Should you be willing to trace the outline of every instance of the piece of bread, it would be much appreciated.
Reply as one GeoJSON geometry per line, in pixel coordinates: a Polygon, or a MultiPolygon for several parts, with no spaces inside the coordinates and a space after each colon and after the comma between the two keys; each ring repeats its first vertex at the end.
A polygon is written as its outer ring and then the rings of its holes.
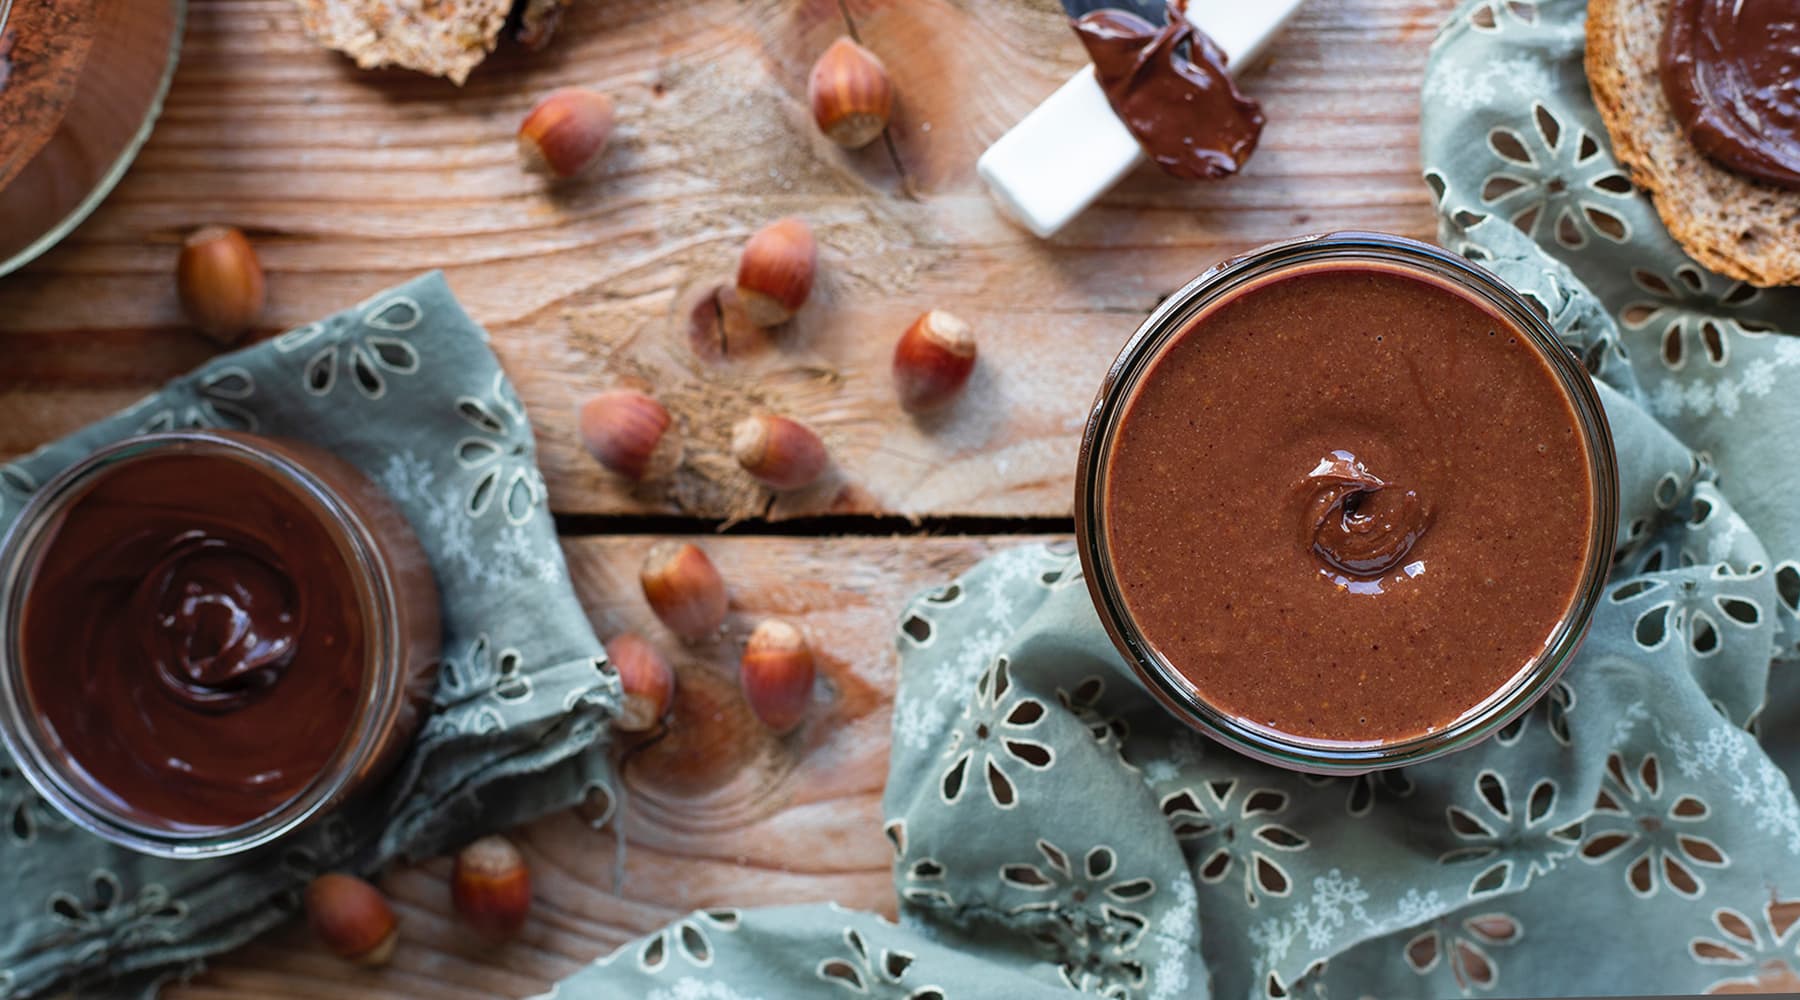
{"type": "Polygon", "coordinates": [[[364,69],[395,65],[436,76],[443,76],[460,85],[495,46],[513,6],[513,0],[294,0],[300,11],[304,29],[315,41],[345,53],[364,69]]]}
{"type": "Polygon", "coordinates": [[[1759,286],[1800,284],[1800,193],[1734,173],[1708,159],[1693,146],[1671,110],[1660,82],[1658,50],[1672,0],[1589,0],[1585,63],[1592,94],[1611,137],[1615,156],[1628,168],[1635,183],[1650,194],[1664,225],[1690,256],[1712,271],[1759,286]]]}

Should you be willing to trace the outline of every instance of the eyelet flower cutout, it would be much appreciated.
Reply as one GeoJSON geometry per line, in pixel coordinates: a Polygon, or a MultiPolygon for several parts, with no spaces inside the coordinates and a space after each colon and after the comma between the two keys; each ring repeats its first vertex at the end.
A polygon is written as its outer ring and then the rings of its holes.
{"type": "Polygon", "coordinates": [[[532,678],[523,670],[523,656],[518,649],[510,647],[495,649],[487,634],[482,633],[470,644],[466,656],[459,658],[445,656],[440,666],[438,682],[434,694],[434,705],[438,712],[431,721],[452,731],[464,728],[473,733],[494,733],[504,728],[504,718],[493,705],[483,705],[460,727],[451,720],[457,708],[475,700],[490,696],[501,704],[515,704],[530,700],[533,692],[532,678]]]}
{"type": "Polygon", "coordinates": [[[1771,329],[1766,323],[1731,315],[1762,300],[1762,290],[1750,284],[1713,275],[1687,262],[1666,273],[1639,267],[1631,270],[1632,284],[1647,297],[1633,300],[1620,311],[1621,322],[1627,329],[1655,331],[1663,363],[1671,372],[1683,369],[1692,358],[1701,357],[1713,367],[1723,367],[1728,361],[1733,336],[1763,336],[1771,329]]]}
{"type": "Polygon", "coordinates": [[[1416,791],[1416,784],[1404,768],[1390,768],[1347,777],[1338,777],[1327,775],[1301,774],[1302,779],[1316,787],[1340,785],[1346,789],[1346,813],[1352,817],[1359,818],[1369,815],[1378,801],[1409,798],[1416,791]]]}
{"type": "Polygon", "coordinates": [[[916,960],[913,954],[895,949],[882,948],[873,953],[855,928],[846,928],[842,935],[850,952],[849,957],[833,957],[821,961],[816,971],[818,978],[855,995],[896,1000],[945,1000],[945,994],[940,986],[909,987],[903,982],[916,960]]]}
{"type": "Polygon", "coordinates": [[[517,525],[530,521],[548,495],[541,475],[530,455],[530,432],[526,415],[503,372],[496,372],[488,400],[466,395],[456,399],[457,414],[479,434],[460,439],[454,447],[457,464],[475,476],[465,496],[464,509],[471,518],[479,518],[496,506],[510,523],[517,525]]]}
{"type": "Polygon", "coordinates": [[[1551,828],[1559,790],[1555,781],[1545,778],[1533,784],[1523,801],[1513,801],[1506,778],[1493,770],[1482,770],[1474,781],[1476,806],[1468,808],[1458,805],[1447,806],[1446,817],[1450,833],[1464,843],[1443,853],[1438,860],[1442,865],[1488,863],[1472,878],[1466,895],[1476,899],[1511,887],[1524,888],[1538,875],[1547,874],[1572,853],[1583,829],[1579,820],[1551,828]]]}
{"type": "Polygon", "coordinates": [[[1676,640],[1683,641],[1694,657],[1707,658],[1719,654],[1730,629],[1753,629],[1762,621],[1763,611],[1758,603],[1743,596],[1702,592],[1699,581],[1693,578],[1663,579],[1640,577],[1616,586],[1608,595],[1613,604],[1644,605],[1635,618],[1632,635],[1639,648],[1647,652],[1657,650],[1676,640]]]}
{"type": "Polygon", "coordinates": [[[1622,756],[1615,752],[1607,758],[1605,777],[1586,825],[1587,838],[1580,844],[1579,855],[1591,865],[1628,857],[1623,874],[1628,888],[1639,898],[1650,898],[1665,883],[1672,892],[1690,899],[1704,894],[1706,884],[1695,868],[1727,868],[1731,860],[1715,842],[1692,831],[1710,816],[1710,808],[1701,797],[1685,793],[1664,804],[1664,782],[1656,754],[1646,753],[1635,772],[1628,772],[1622,756]]]}
{"type": "Polygon", "coordinates": [[[671,924],[643,942],[636,952],[636,962],[640,971],[653,974],[662,971],[674,958],[679,958],[688,965],[699,968],[711,967],[716,953],[708,931],[731,933],[738,929],[741,919],[740,911],[729,909],[696,912],[671,924]]]}
{"type": "MultiPolygon", "coordinates": [[[[245,368],[227,365],[207,372],[191,383],[192,402],[171,404],[168,398],[153,398],[147,402],[163,404],[144,417],[138,427],[138,433],[153,433],[184,429],[216,428],[254,432],[260,427],[257,417],[241,404],[256,395],[255,377],[245,368]]],[[[178,397],[183,390],[178,387],[169,390],[168,397],[178,397]]]]}
{"type": "Polygon", "coordinates": [[[1523,926],[1517,918],[1502,912],[1491,912],[1465,918],[1447,917],[1434,921],[1429,928],[1407,940],[1402,948],[1402,956],[1407,966],[1418,976],[1428,976],[1442,964],[1447,965],[1459,990],[1466,996],[1473,990],[1490,991],[1498,984],[1500,968],[1488,949],[1496,947],[1512,947],[1524,936],[1523,926]]]}
{"type": "Polygon", "coordinates": [[[10,839],[15,846],[28,846],[35,843],[40,832],[45,829],[66,830],[69,824],[62,816],[44,802],[4,756],[0,753],[0,835],[10,839]]]}
{"type": "Polygon", "coordinates": [[[1071,690],[1058,687],[1056,694],[1059,703],[1088,729],[1090,735],[1096,743],[1105,744],[1110,741],[1121,748],[1130,738],[1130,727],[1121,717],[1105,714],[1102,707],[1105,695],[1105,680],[1094,674],[1083,679],[1071,690]]]}
{"type": "Polygon", "coordinates": [[[1278,972],[1270,971],[1264,980],[1263,993],[1265,1000],[1328,1000],[1323,978],[1328,966],[1328,960],[1320,959],[1308,965],[1301,975],[1291,982],[1284,980],[1278,972]]]}
{"type": "Polygon", "coordinates": [[[1601,142],[1584,128],[1566,125],[1548,106],[1532,103],[1529,128],[1495,126],[1488,132],[1488,147],[1500,163],[1486,178],[1478,195],[1482,203],[1535,240],[1541,228],[1560,245],[1572,249],[1584,248],[1594,236],[1616,244],[1630,240],[1631,226],[1619,212],[1637,194],[1629,178],[1607,155],[1601,142]]]}
{"type": "Polygon", "coordinates": [[[1017,784],[1008,771],[1016,765],[1032,771],[1046,771],[1054,765],[1055,753],[1049,744],[1026,737],[1042,724],[1047,714],[1046,706],[1038,699],[1017,694],[1010,678],[1010,665],[1006,657],[998,657],[978,681],[974,698],[965,711],[962,723],[952,732],[945,755],[951,761],[940,777],[940,794],[945,805],[958,803],[973,782],[981,784],[994,807],[1007,810],[1017,807],[1020,796],[1017,784]]]}
{"type": "Polygon", "coordinates": [[[281,353],[293,353],[324,338],[324,342],[302,365],[302,385],[307,393],[321,397],[330,395],[340,380],[339,373],[365,397],[377,401],[387,394],[389,375],[408,376],[417,373],[422,363],[418,350],[405,339],[386,334],[413,330],[423,319],[422,307],[409,296],[393,296],[375,303],[361,316],[361,326],[384,333],[346,333],[343,321],[314,322],[278,336],[273,343],[281,353]]]}
{"type": "Polygon", "coordinates": [[[1794,939],[1796,926],[1800,926],[1800,901],[1771,898],[1760,912],[1761,922],[1735,909],[1722,907],[1713,911],[1712,922],[1720,933],[1719,937],[1696,936],[1689,943],[1689,953],[1696,963],[1737,967],[1743,971],[1707,986],[1707,994],[1746,993],[1800,993],[1800,969],[1796,968],[1794,939]]]}
{"type": "Polygon", "coordinates": [[[169,943],[176,939],[178,925],[188,916],[187,904],[170,899],[167,890],[156,884],[146,885],[134,898],[126,899],[118,877],[110,871],[98,870],[91,874],[89,888],[84,898],[65,892],[55,892],[47,898],[48,915],[73,935],[85,942],[75,960],[80,967],[89,968],[104,964],[111,955],[148,945],[169,943]]]}
{"type": "Polygon", "coordinates": [[[1508,22],[1526,25],[1535,25],[1539,20],[1536,0],[1489,0],[1470,9],[1467,18],[1469,25],[1478,31],[1493,32],[1499,31],[1508,22]]]}
{"type": "Polygon", "coordinates": [[[1279,823],[1262,818],[1276,816],[1288,809],[1290,798],[1287,792],[1271,788],[1253,788],[1236,798],[1241,782],[1237,779],[1206,781],[1203,792],[1188,788],[1163,797],[1160,807],[1178,841],[1198,840],[1203,857],[1196,869],[1200,883],[1217,885],[1228,877],[1235,866],[1244,871],[1244,894],[1246,903],[1254,908],[1264,896],[1285,897],[1292,891],[1292,880],[1285,868],[1266,851],[1299,852],[1311,846],[1308,838],[1279,823]],[[1204,794],[1210,805],[1201,801],[1204,794]]]}
{"type": "Polygon", "coordinates": [[[1003,886],[1036,896],[1007,910],[1014,917],[1033,917],[1029,933],[1055,960],[1065,982],[1073,989],[1110,997],[1130,997],[1145,984],[1145,965],[1132,956],[1150,926],[1150,917],[1130,907],[1149,899],[1156,891],[1155,881],[1146,877],[1117,878],[1118,858],[1113,848],[1101,844],[1089,849],[1077,866],[1066,852],[1044,838],[1035,843],[1042,865],[1033,860],[1002,865],[999,875],[1003,886]]]}

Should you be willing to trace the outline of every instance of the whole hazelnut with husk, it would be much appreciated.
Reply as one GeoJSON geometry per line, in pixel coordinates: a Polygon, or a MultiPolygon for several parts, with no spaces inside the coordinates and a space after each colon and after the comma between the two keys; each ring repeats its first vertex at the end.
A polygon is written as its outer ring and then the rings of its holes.
{"type": "Polygon", "coordinates": [[[656,544],[649,551],[640,573],[640,581],[647,603],[662,622],[678,636],[691,642],[715,635],[728,610],[728,599],[722,577],[706,553],[694,544],[665,541],[656,544]]]}
{"type": "Polygon", "coordinates": [[[519,851],[508,839],[491,834],[471,842],[456,854],[451,878],[452,902],[457,915],[484,940],[497,943],[515,937],[525,923],[531,903],[531,889],[529,871],[519,851]]]}
{"type": "Polygon", "coordinates": [[[610,470],[633,481],[664,478],[676,470],[681,460],[681,446],[678,434],[671,432],[672,419],[665,407],[652,397],[634,390],[622,389],[601,393],[584,402],[579,411],[579,428],[584,448],[601,464],[610,470]]]}
{"type": "Polygon", "coordinates": [[[786,621],[771,618],[759,624],[747,639],[740,663],[740,678],[746,699],[753,711],[764,724],[778,733],[785,733],[799,724],[811,699],[815,670],[813,653],[800,630],[786,621]]]}
{"type": "Polygon", "coordinates": [[[788,217],[770,223],[753,235],[742,252],[736,278],[736,290],[751,322],[763,327],[775,326],[792,318],[810,295],[816,271],[817,247],[811,229],[802,219],[788,217]]]}
{"type": "Polygon", "coordinates": [[[385,964],[391,957],[398,938],[398,922],[393,910],[379,890],[362,879],[341,872],[317,876],[305,889],[303,898],[307,920],[314,932],[336,956],[359,964],[373,966],[385,964]]]}
{"type": "Polygon", "coordinates": [[[186,316],[203,335],[223,344],[235,343],[254,325],[265,304],[265,276],[253,247],[239,229],[223,226],[205,226],[191,233],[184,241],[177,263],[177,291],[186,316]]]}
{"type": "Polygon", "coordinates": [[[605,643],[606,654],[620,678],[623,700],[620,714],[614,721],[615,728],[625,732],[647,732],[657,727],[668,714],[675,695],[676,677],[668,662],[649,641],[634,633],[627,632],[615,636],[605,643]]]}
{"type": "Polygon", "coordinates": [[[874,54],[848,37],[839,37],[817,61],[809,77],[808,93],[814,119],[821,131],[836,144],[848,148],[859,148],[873,141],[886,128],[892,113],[894,92],[887,70],[874,54]]]}
{"type": "Polygon", "coordinates": [[[744,469],[770,489],[788,491],[804,488],[817,480],[828,465],[828,454],[819,436],[802,423],[782,416],[764,414],[745,418],[734,425],[731,444],[732,453],[744,469]]]}
{"type": "Polygon", "coordinates": [[[608,95],[584,88],[569,87],[556,90],[542,98],[527,114],[520,124],[517,134],[519,148],[528,168],[562,179],[574,178],[590,170],[602,157],[614,126],[614,102],[608,95]]]}
{"type": "Polygon", "coordinates": [[[892,369],[900,402],[907,411],[922,413],[943,408],[960,393],[975,365],[978,352],[970,325],[949,312],[934,309],[925,313],[911,324],[896,344],[892,369]]]}

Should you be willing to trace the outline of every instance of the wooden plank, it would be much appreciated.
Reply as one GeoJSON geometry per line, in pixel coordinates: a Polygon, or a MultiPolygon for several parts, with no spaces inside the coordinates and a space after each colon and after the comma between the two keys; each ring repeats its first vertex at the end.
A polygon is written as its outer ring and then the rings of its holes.
{"type": "Polygon", "coordinates": [[[614,830],[594,830],[579,810],[550,817],[515,832],[534,873],[534,917],[519,940],[495,949],[475,943],[450,915],[446,859],[392,872],[380,882],[401,912],[404,939],[390,968],[368,972],[325,954],[296,922],[223,959],[194,983],[164,991],[170,1000],[241,996],[301,998],[355,995],[374,998],[525,996],[691,907],[831,900],[893,915],[888,847],[878,828],[897,660],[892,637],[899,610],[914,593],[948,580],[997,548],[1031,541],[1026,538],[807,539],[723,537],[701,539],[732,589],[732,612],[723,642],[683,648],[658,626],[644,604],[635,578],[649,537],[571,538],[564,546],[583,602],[602,636],[633,628],[660,644],[676,665],[680,684],[672,733],[634,758],[626,770],[625,882],[614,885],[614,830]],[[820,655],[829,693],[794,735],[774,739],[747,715],[735,683],[735,649],[756,621],[774,614],[801,626],[820,655]]]}
{"type": "Polygon", "coordinates": [[[1227,254],[1301,231],[1356,227],[1428,236],[1432,222],[1417,166],[1417,94],[1427,43],[1449,0],[1334,0],[1310,4],[1247,83],[1272,122],[1246,177],[1190,187],[1141,170],[1055,240],[1044,244],[1002,221],[972,175],[975,154],[1078,66],[1082,54],[1051,0],[633,0],[580,4],[552,49],[538,57],[502,53],[463,89],[401,73],[363,74],[303,41],[287,0],[195,0],[182,66],[158,131],[115,196],[69,242],[0,287],[0,456],[21,452],[96,418],[203,359],[210,348],[183,329],[169,277],[180,234],[201,222],[231,222],[253,233],[270,273],[270,329],[304,322],[429,267],[445,268],[458,295],[488,327],[534,418],[554,506],[561,511],[783,516],[826,511],[1026,515],[1066,514],[1080,422],[1106,361],[1159,297],[1227,254]],[[815,301],[762,352],[720,364],[695,358],[686,335],[691,304],[731,271],[739,245],[763,221],[786,212],[805,215],[819,231],[823,266],[815,301]],[[650,386],[670,399],[687,436],[689,464],[672,484],[633,490],[599,470],[577,447],[572,413],[583,397],[624,380],[650,386]],[[886,59],[902,95],[891,156],[883,144],[848,155],[817,137],[804,106],[805,77],[813,56],[845,28],[846,10],[863,40],[886,59]],[[579,82],[616,95],[622,123],[602,176],[555,193],[519,171],[511,133],[537,93],[579,82]],[[965,398],[945,417],[919,424],[896,410],[886,368],[893,339],[919,311],[947,307],[976,324],[984,360],[965,398]],[[723,453],[731,420],[759,407],[785,411],[815,425],[830,444],[838,468],[823,486],[773,503],[723,453]]]}

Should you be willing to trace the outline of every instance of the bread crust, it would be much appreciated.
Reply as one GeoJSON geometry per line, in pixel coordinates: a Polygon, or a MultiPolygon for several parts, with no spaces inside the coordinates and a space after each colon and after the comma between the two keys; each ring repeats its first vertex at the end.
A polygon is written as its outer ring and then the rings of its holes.
{"type": "Polygon", "coordinates": [[[1712,271],[1762,287],[1800,283],[1800,193],[1734,173],[1708,159],[1689,141],[1662,91],[1657,52],[1672,0],[1590,0],[1587,15],[1585,67],[1593,97],[1611,138],[1615,156],[1628,169],[1635,184],[1648,192],[1665,227],[1690,256],[1712,271]]]}
{"type": "Polygon", "coordinates": [[[448,0],[425,4],[403,0],[295,0],[305,32],[317,42],[345,53],[364,69],[395,65],[431,75],[446,77],[460,86],[474,68],[494,49],[514,0],[448,0]]]}

